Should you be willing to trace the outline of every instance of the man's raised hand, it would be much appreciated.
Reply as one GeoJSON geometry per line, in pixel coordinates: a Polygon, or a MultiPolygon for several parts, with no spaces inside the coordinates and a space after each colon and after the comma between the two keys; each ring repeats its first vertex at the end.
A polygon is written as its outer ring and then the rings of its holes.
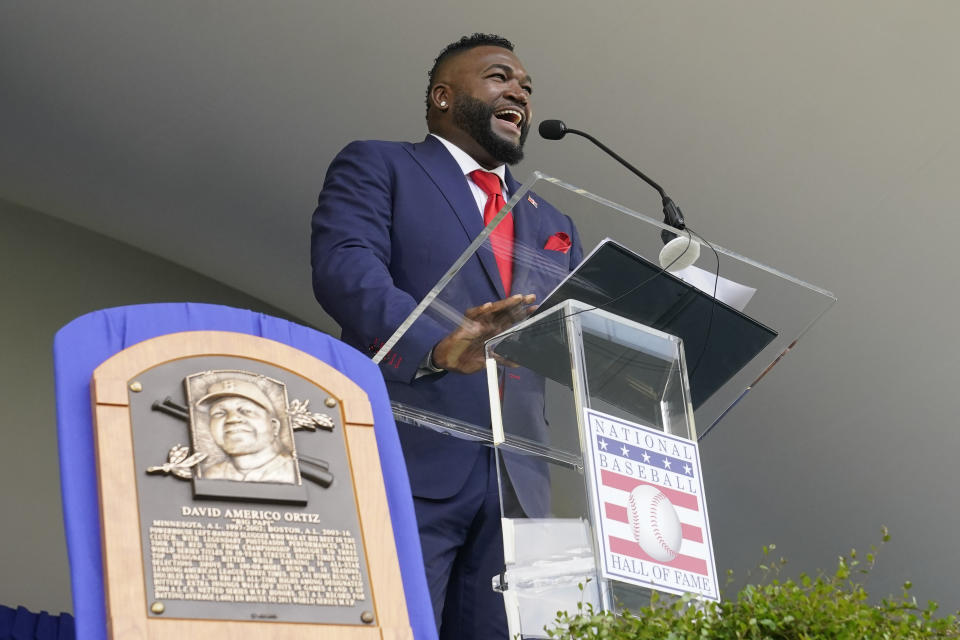
{"type": "Polygon", "coordinates": [[[484,342],[528,317],[535,310],[534,303],[537,297],[532,294],[516,294],[508,298],[468,309],[460,326],[436,344],[433,350],[433,363],[437,368],[468,374],[482,370],[485,366],[484,342]]]}

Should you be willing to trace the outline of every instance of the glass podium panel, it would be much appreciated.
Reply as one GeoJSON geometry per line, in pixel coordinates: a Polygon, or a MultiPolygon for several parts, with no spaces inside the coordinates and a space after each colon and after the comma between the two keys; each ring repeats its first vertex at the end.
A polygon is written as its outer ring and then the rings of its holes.
{"type": "Polygon", "coordinates": [[[602,607],[588,522],[580,519],[545,518],[531,519],[504,519],[505,569],[503,575],[494,577],[492,587],[503,595],[507,613],[510,638],[547,638],[544,629],[552,627],[558,611],[574,612],[576,603],[591,604],[597,611],[602,607]]]}
{"type": "Polygon", "coordinates": [[[583,410],[589,408],[629,421],[692,440],[695,435],[682,341],[677,338],[576,300],[567,301],[531,318],[486,343],[488,376],[498,382],[490,386],[493,443],[519,453],[525,452],[553,459],[557,463],[581,468],[583,457],[580,422],[583,410]],[[536,411],[543,410],[547,429],[537,430],[531,426],[530,404],[538,399],[536,411]],[[514,397],[516,383],[527,379],[538,385],[534,398],[520,389],[519,402],[514,397]]]}
{"type": "MultiPolygon", "coordinates": [[[[611,239],[643,261],[624,270],[617,263],[596,269],[624,273],[622,281],[584,278],[569,283],[577,295],[570,296],[589,304],[623,315],[625,309],[643,321],[648,326],[683,337],[689,366],[690,388],[696,434],[701,438],[786,354],[835,300],[833,294],[698,237],[700,249],[698,259],[688,268],[672,274],[661,268],[659,257],[664,245],[663,232],[681,234],[658,220],[536,171],[452,266],[373,358],[381,362],[407,334],[441,336],[472,322],[464,315],[468,308],[489,300],[477,299],[476,282],[486,276],[491,284],[498,277],[495,253],[489,235],[511,209],[516,230],[513,251],[513,294],[535,294],[541,303],[566,276],[577,253],[589,254],[603,239],[611,239]],[[729,332],[737,330],[739,317],[765,335],[764,339],[728,362],[721,347],[729,342],[729,332]],[[578,237],[542,225],[551,206],[569,216],[576,226],[578,237]],[[674,290],[681,279],[689,291],[681,295],[674,290]],[[711,369],[719,361],[720,372],[711,369]]],[[[393,403],[396,419],[492,444],[494,435],[487,419],[444,416],[423,407],[393,403]]],[[[523,322],[527,314],[517,312],[509,321],[523,322]]],[[[557,457],[571,448],[557,444],[557,457]]],[[[499,297],[489,288],[491,301],[499,297]]]]}
{"type": "Polygon", "coordinates": [[[594,535],[599,513],[610,508],[591,487],[599,486],[602,469],[595,469],[584,414],[586,408],[693,441],[695,436],[683,345],[680,339],[575,300],[567,300],[487,342],[488,376],[498,382],[490,385],[494,443],[497,447],[501,495],[505,557],[505,572],[494,580],[494,586],[504,594],[512,637],[541,638],[558,610],[571,611],[581,599],[607,611],[622,607],[635,610],[649,601],[649,589],[604,577],[598,569],[603,544],[594,535]],[[513,477],[517,459],[537,459],[544,470],[541,490],[549,495],[544,512],[531,514],[514,495],[520,491],[505,478],[513,477]],[[539,431],[533,429],[529,410],[511,400],[514,383],[533,378],[542,382],[545,423],[539,431]],[[581,592],[579,585],[589,585],[581,592]]]}

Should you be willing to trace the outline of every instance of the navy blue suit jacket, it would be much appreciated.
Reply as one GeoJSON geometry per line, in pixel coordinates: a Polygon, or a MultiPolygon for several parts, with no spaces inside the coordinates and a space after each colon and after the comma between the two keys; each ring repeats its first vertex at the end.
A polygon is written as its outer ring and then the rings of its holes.
{"type": "MultiPolygon", "coordinates": [[[[430,135],[421,143],[370,141],[352,142],[336,156],[329,168],[312,222],[313,287],[318,301],[342,328],[342,340],[372,355],[383,344],[483,228],[483,219],[460,167],[440,141],[430,135]]],[[[466,375],[451,372],[416,378],[417,370],[432,347],[459,323],[424,314],[381,364],[391,399],[489,428],[490,418],[485,373],[466,375]]],[[[535,205],[525,198],[513,209],[516,256],[527,246],[537,268],[528,267],[529,260],[515,260],[512,293],[535,293],[540,301],[562,277],[578,264],[583,254],[573,221],[533,194],[535,205]],[[542,248],[550,237],[561,232],[573,239],[567,253],[542,248]]],[[[482,446],[398,423],[414,496],[437,499],[450,497],[462,488],[482,446]]],[[[493,253],[481,249],[463,268],[441,299],[460,313],[470,307],[505,297],[493,253]]],[[[513,419],[526,423],[538,436],[545,431],[542,379],[521,368],[504,388],[504,403],[513,407],[513,419]]],[[[523,456],[511,456],[506,463],[521,504],[529,516],[545,515],[549,500],[544,467],[523,456]]],[[[506,184],[511,195],[521,187],[507,171],[506,184]]]]}

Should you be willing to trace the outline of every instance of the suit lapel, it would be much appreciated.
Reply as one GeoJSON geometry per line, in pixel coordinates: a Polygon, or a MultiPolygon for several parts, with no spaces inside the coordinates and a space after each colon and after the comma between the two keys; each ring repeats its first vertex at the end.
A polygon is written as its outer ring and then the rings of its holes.
{"type": "MultiPolygon", "coordinates": [[[[537,250],[536,242],[540,224],[540,218],[536,209],[523,197],[513,209],[514,227],[514,267],[512,292],[525,294],[532,292],[525,288],[525,284],[528,280],[531,268],[536,268],[537,250]]],[[[506,176],[507,187],[511,195],[515,195],[519,190],[521,186],[512,176],[508,170],[506,176]]]]}
{"type": "MultiPolygon", "coordinates": [[[[450,206],[464,230],[468,244],[484,229],[483,220],[469,186],[459,166],[441,142],[429,134],[424,141],[413,145],[410,152],[414,159],[424,170],[428,177],[436,186],[450,206]]],[[[489,247],[477,250],[478,258],[491,284],[496,290],[501,299],[505,294],[495,258],[489,247]]]]}

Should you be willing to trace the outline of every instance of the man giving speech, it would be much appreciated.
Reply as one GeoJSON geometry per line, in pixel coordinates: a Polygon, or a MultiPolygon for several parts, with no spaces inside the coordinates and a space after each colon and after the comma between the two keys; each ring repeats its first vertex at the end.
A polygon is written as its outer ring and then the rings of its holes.
{"type": "MultiPolygon", "coordinates": [[[[344,148],[330,164],[312,223],[313,288],[319,303],[342,327],[342,340],[372,355],[387,340],[520,185],[506,167],[522,160],[524,142],[531,125],[532,80],[507,39],[475,33],[444,48],[429,73],[426,120],[429,134],[421,143],[357,141],[344,148]]],[[[545,202],[533,197],[519,202],[490,238],[494,251],[472,256],[457,275],[460,285],[444,299],[465,318],[457,329],[424,317],[412,326],[381,365],[391,399],[478,425],[491,424],[484,365],[483,342],[525,317],[536,300],[545,296],[556,282],[536,269],[521,268],[513,247],[532,247],[539,264],[550,264],[553,274],[572,271],[583,255],[573,222],[545,202]],[[549,243],[558,236],[571,239],[561,251],[549,243]]],[[[491,579],[503,569],[499,495],[493,451],[485,446],[401,423],[398,428],[410,478],[433,608],[442,639],[507,638],[503,597],[491,590],[491,579]]],[[[505,455],[505,462],[516,508],[533,517],[547,514],[549,494],[545,468],[528,457],[505,455]]],[[[512,403],[531,428],[545,430],[542,378],[520,368],[503,388],[503,401],[512,403]]]]}

